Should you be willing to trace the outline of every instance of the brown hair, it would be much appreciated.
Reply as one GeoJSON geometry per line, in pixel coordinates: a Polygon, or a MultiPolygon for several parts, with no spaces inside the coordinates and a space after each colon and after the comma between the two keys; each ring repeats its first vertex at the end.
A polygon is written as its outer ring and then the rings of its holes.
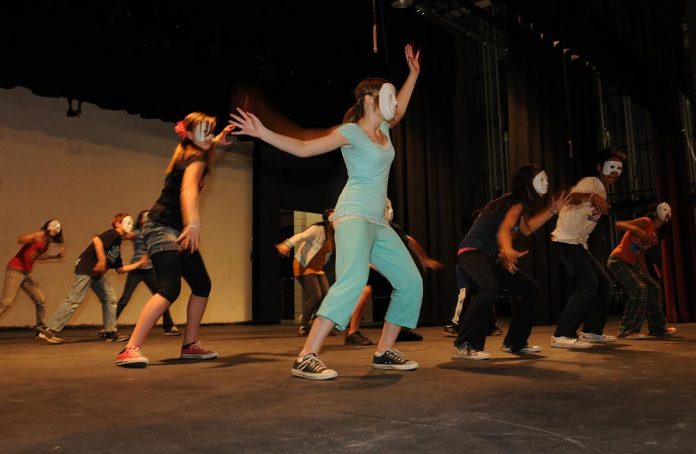
{"type": "Polygon", "coordinates": [[[344,115],[343,120],[344,123],[353,123],[358,121],[365,115],[364,106],[364,100],[365,96],[369,95],[373,97],[376,103],[378,103],[379,92],[383,84],[388,83],[387,79],[379,78],[368,78],[360,82],[354,91],[355,103],[344,115]]]}
{"type": "Polygon", "coordinates": [[[116,223],[122,222],[122,221],[125,217],[129,216],[129,214],[124,212],[120,212],[122,213],[118,213],[113,217],[112,222],[112,226],[115,227],[116,225],[116,223]]]}
{"type": "MultiPolygon", "coordinates": [[[[208,172],[212,164],[214,154],[213,147],[207,150],[203,150],[195,145],[189,138],[183,138],[176,148],[167,168],[166,173],[168,174],[172,171],[176,164],[185,160],[196,154],[204,154],[206,158],[206,173],[208,172]]],[[[194,112],[187,115],[181,122],[186,130],[192,132],[196,126],[206,121],[209,123],[211,132],[215,129],[216,122],[215,118],[200,112],[194,112]]]]}

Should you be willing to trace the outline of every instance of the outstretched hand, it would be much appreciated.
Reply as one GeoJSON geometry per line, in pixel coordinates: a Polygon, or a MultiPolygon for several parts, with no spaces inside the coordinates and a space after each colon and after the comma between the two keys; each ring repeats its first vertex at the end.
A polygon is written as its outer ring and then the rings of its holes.
{"type": "Polygon", "coordinates": [[[514,274],[518,271],[517,264],[517,260],[527,254],[530,251],[518,251],[514,249],[500,251],[499,256],[502,261],[503,266],[512,274],[514,274]]]}
{"type": "Polygon", "coordinates": [[[289,257],[291,250],[284,242],[282,242],[275,245],[275,246],[279,254],[284,257],[289,257]]]}
{"type": "Polygon", "coordinates": [[[237,113],[231,113],[229,123],[233,128],[237,128],[237,131],[231,132],[232,135],[248,135],[252,137],[260,137],[266,129],[262,123],[255,115],[240,108],[237,108],[237,113]]]}
{"type": "Polygon", "coordinates": [[[571,202],[572,195],[569,191],[564,191],[557,197],[552,198],[551,202],[549,207],[552,212],[557,214],[564,206],[571,202]]]}
{"type": "Polygon", "coordinates": [[[405,46],[405,54],[407,63],[411,72],[414,73],[420,73],[420,49],[416,50],[413,44],[410,43],[405,46]]]}
{"type": "Polygon", "coordinates": [[[215,143],[222,145],[230,145],[233,141],[229,136],[235,128],[235,125],[229,124],[221,131],[215,139],[215,143]]]}

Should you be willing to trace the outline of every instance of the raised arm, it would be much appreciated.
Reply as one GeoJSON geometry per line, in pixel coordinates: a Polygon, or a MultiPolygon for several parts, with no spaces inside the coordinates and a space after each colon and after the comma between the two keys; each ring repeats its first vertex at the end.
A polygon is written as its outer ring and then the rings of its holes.
{"type": "Polygon", "coordinates": [[[405,114],[418,77],[420,72],[420,50],[414,52],[414,48],[412,44],[407,44],[405,47],[406,60],[410,70],[409,75],[397,94],[397,110],[395,116],[389,123],[389,127],[394,127],[398,124],[405,114]]]}
{"type": "Polygon", "coordinates": [[[233,135],[247,135],[258,138],[275,147],[290,154],[300,157],[309,157],[323,154],[349,144],[348,140],[336,129],[333,130],[326,135],[314,139],[306,140],[302,140],[274,132],[264,126],[263,124],[253,113],[237,108],[237,113],[230,113],[231,120],[228,122],[238,130],[230,132],[233,135]]]}

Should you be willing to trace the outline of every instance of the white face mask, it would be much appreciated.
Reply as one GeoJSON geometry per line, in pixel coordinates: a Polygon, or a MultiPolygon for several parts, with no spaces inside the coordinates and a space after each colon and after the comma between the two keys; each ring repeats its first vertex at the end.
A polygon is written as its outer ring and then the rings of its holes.
{"type": "Polygon", "coordinates": [[[615,172],[617,173],[617,176],[620,176],[622,171],[623,163],[619,161],[605,161],[602,172],[604,175],[608,176],[615,172]]]}
{"type": "Polygon", "coordinates": [[[394,85],[390,83],[384,83],[379,92],[379,109],[386,121],[391,121],[396,115],[398,105],[396,95],[396,90],[394,85]]]}
{"type": "Polygon", "coordinates": [[[194,127],[192,133],[193,137],[193,141],[197,146],[202,147],[202,145],[206,144],[206,141],[211,140],[213,136],[210,130],[210,125],[208,121],[203,121],[194,127]]]}
{"type": "Polygon", "coordinates": [[[387,198],[384,215],[386,220],[389,222],[392,222],[394,214],[394,211],[391,202],[389,198],[387,198]]]}
{"type": "Polygon", "coordinates": [[[134,225],[134,221],[132,217],[131,216],[127,216],[123,218],[121,222],[121,226],[126,233],[130,233],[133,229],[134,225]]]}
{"type": "Polygon", "coordinates": [[[59,221],[57,220],[53,220],[51,221],[50,221],[47,227],[47,231],[55,231],[56,235],[60,233],[61,229],[61,225],[59,221]]]}
{"type": "Polygon", "coordinates": [[[532,184],[534,188],[539,195],[545,195],[548,191],[548,186],[549,184],[547,175],[544,171],[540,171],[533,179],[532,184]]]}
{"type": "Polygon", "coordinates": [[[671,218],[671,208],[669,204],[665,202],[661,202],[663,203],[658,204],[656,208],[657,215],[659,219],[665,222],[669,222],[671,218]]]}

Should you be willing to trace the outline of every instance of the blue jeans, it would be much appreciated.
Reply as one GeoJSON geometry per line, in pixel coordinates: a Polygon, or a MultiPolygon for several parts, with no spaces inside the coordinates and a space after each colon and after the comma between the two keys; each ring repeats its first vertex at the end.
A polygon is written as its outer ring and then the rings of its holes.
{"type": "Polygon", "coordinates": [[[85,299],[88,289],[91,288],[97,295],[102,305],[103,324],[105,332],[114,332],[117,330],[116,323],[116,311],[118,298],[110,285],[103,275],[97,278],[89,275],[75,274],[71,288],[69,293],[59,307],[48,324],[48,328],[55,332],[61,331],[65,325],[85,299]]]}
{"type": "Polygon", "coordinates": [[[36,308],[36,324],[35,329],[42,330],[45,328],[45,296],[37,281],[33,277],[30,272],[19,271],[9,267],[6,270],[3,293],[0,302],[0,319],[7,310],[8,310],[15,300],[19,288],[22,288],[33,301],[36,308]]]}

